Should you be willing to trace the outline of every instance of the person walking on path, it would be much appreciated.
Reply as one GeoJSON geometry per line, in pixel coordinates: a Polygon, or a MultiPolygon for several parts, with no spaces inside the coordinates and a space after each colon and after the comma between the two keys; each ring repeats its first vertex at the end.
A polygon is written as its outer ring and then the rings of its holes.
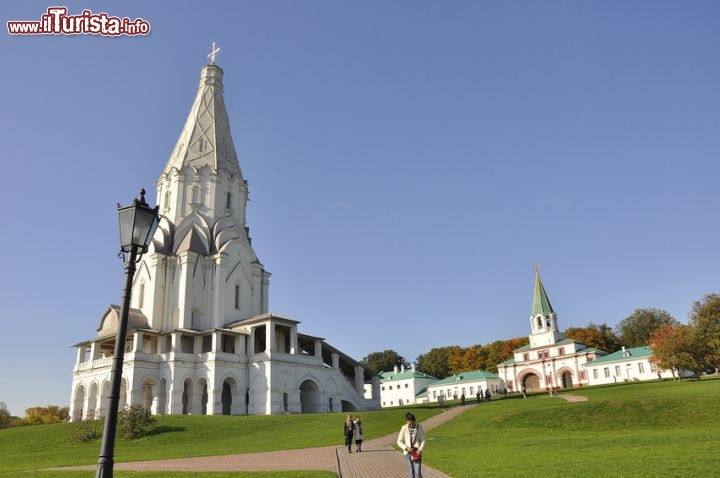
{"type": "Polygon", "coordinates": [[[421,425],[416,423],[416,417],[411,413],[406,413],[405,417],[406,423],[401,428],[397,441],[398,447],[403,450],[403,456],[408,466],[409,478],[422,478],[422,453],[425,447],[426,439],[424,430],[421,425]]]}
{"type": "Polygon", "coordinates": [[[352,453],[352,442],[354,434],[355,425],[352,419],[351,415],[347,415],[344,424],[343,428],[343,432],[345,440],[345,446],[347,447],[348,453],[352,453]]]}
{"type": "Polygon", "coordinates": [[[356,452],[362,452],[363,434],[363,428],[360,416],[359,415],[355,417],[354,426],[354,433],[353,437],[355,441],[356,447],[356,452]]]}

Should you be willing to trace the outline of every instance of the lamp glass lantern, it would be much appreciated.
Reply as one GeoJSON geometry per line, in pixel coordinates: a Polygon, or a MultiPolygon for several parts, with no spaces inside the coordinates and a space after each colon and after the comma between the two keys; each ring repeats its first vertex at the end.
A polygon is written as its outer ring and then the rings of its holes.
{"type": "Polygon", "coordinates": [[[132,205],[122,207],[118,206],[119,225],[121,252],[130,254],[134,246],[142,253],[147,251],[149,244],[158,225],[158,207],[154,208],[150,208],[145,200],[145,189],[141,191],[140,197],[135,199],[132,205]]]}

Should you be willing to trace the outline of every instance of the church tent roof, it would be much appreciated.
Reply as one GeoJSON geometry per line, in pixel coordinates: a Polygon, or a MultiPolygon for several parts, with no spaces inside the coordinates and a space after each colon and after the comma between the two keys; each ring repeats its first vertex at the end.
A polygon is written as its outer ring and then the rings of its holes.
{"type": "Polygon", "coordinates": [[[539,270],[536,270],[535,286],[531,316],[539,315],[548,316],[554,313],[554,312],[540,277],[539,270]]]}

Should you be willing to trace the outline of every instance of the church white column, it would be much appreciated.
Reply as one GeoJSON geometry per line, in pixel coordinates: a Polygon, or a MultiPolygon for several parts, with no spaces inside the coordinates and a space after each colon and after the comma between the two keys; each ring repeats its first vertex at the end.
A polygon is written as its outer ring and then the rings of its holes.
{"type": "Polygon", "coordinates": [[[222,332],[220,331],[214,331],[212,335],[212,342],[211,351],[214,353],[220,352],[222,349],[222,332]]]}
{"type": "Polygon", "coordinates": [[[290,330],[290,354],[297,354],[298,347],[297,334],[297,328],[293,326],[290,330]]]}
{"type": "Polygon", "coordinates": [[[354,366],[355,380],[355,388],[361,395],[364,394],[364,368],[361,366],[354,366]]]}
{"type": "Polygon", "coordinates": [[[261,290],[262,296],[261,303],[261,309],[260,313],[266,313],[269,309],[269,281],[271,274],[263,269],[262,278],[262,285],[261,290]]]}
{"type": "Polygon", "coordinates": [[[226,278],[227,280],[227,273],[228,255],[221,253],[217,253],[214,258],[214,270],[212,288],[211,319],[212,327],[219,328],[223,326],[225,322],[225,308],[227,289],[226,278]]]}
{"type": "Polygon", "coordinates": [[[138,330],[133,333],[133,341],[132,352],[142,352],[143,332],[139,330],[138,330]]]}
{"type": "Polygon", "coordinates": [[[192,299],[191,295],[192,279],[192,263],[197,256],[197,254],[188,251],[177,254],[180,262],[180,277],[177,290],[178,294],[178,309],[180,314],[178,327],[185,328],[191,328],[192,310],[192,299]]]}
{"type": "Polygon", "coordinates": [[[380,400],[381,395],[380,394],[380,389],[381,385],[379,376],[376,375],[372,377],[372,398],[375,399],[380,400]]]}
{"type": "Polygon", "coordinates": [[[335,353],[333,353],[331,354],[332,362],[332,368],[335,369],[339,369],[339,354],[335,353]]]}
{"type": "Polygon", "coordinates": [[[181,349],[181,333],[179,332],[173,332],[171,335],[172,339],[171,340],[171,350],[167,352],[181,353],[179,352],[183,351],[181,349]]]}
{"type": "Polygon", "coordinates": [[[314,342],[314,353],[315,357],[322,359],[322,340],[320,339],[315,339],[314,342]]]}
{"type": "Polygon", "coordinates": [[[217,389],[208,385],[207,393],[208,395],[207,411],[207,415],[222,415],[222,388],[217,389]]]}
{"type": "Polygon", "coordinates": [[[99,342],[95,341],[91,343],[90,350],[90,361],[98,360],[100,352],[99,342]]]}
{"type": "Polygon", "coordinates": [[[182,414],[183,406],[182,400],[184,383],[173,383],[172,387],[169,392],[168,397],[168,402],[167,406],[169,414],[182,414]]]}
{"type": "Polygon", "coordinates": [[[275,323],[269,320],[266,327],[266,352],[271,353],[276,351],[275,336],[276,336],[275,331],[275,323]]]}

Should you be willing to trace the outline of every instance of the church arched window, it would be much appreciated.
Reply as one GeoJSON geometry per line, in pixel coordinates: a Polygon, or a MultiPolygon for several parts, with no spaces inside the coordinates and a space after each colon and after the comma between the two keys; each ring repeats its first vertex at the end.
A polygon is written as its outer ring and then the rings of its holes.
{"type": "Polygon", "coordinates": [[[226,207],[227,209],[231,209],[232,207],[232,196],[231,192],[227,192],[226,199],[226,207]]]}

